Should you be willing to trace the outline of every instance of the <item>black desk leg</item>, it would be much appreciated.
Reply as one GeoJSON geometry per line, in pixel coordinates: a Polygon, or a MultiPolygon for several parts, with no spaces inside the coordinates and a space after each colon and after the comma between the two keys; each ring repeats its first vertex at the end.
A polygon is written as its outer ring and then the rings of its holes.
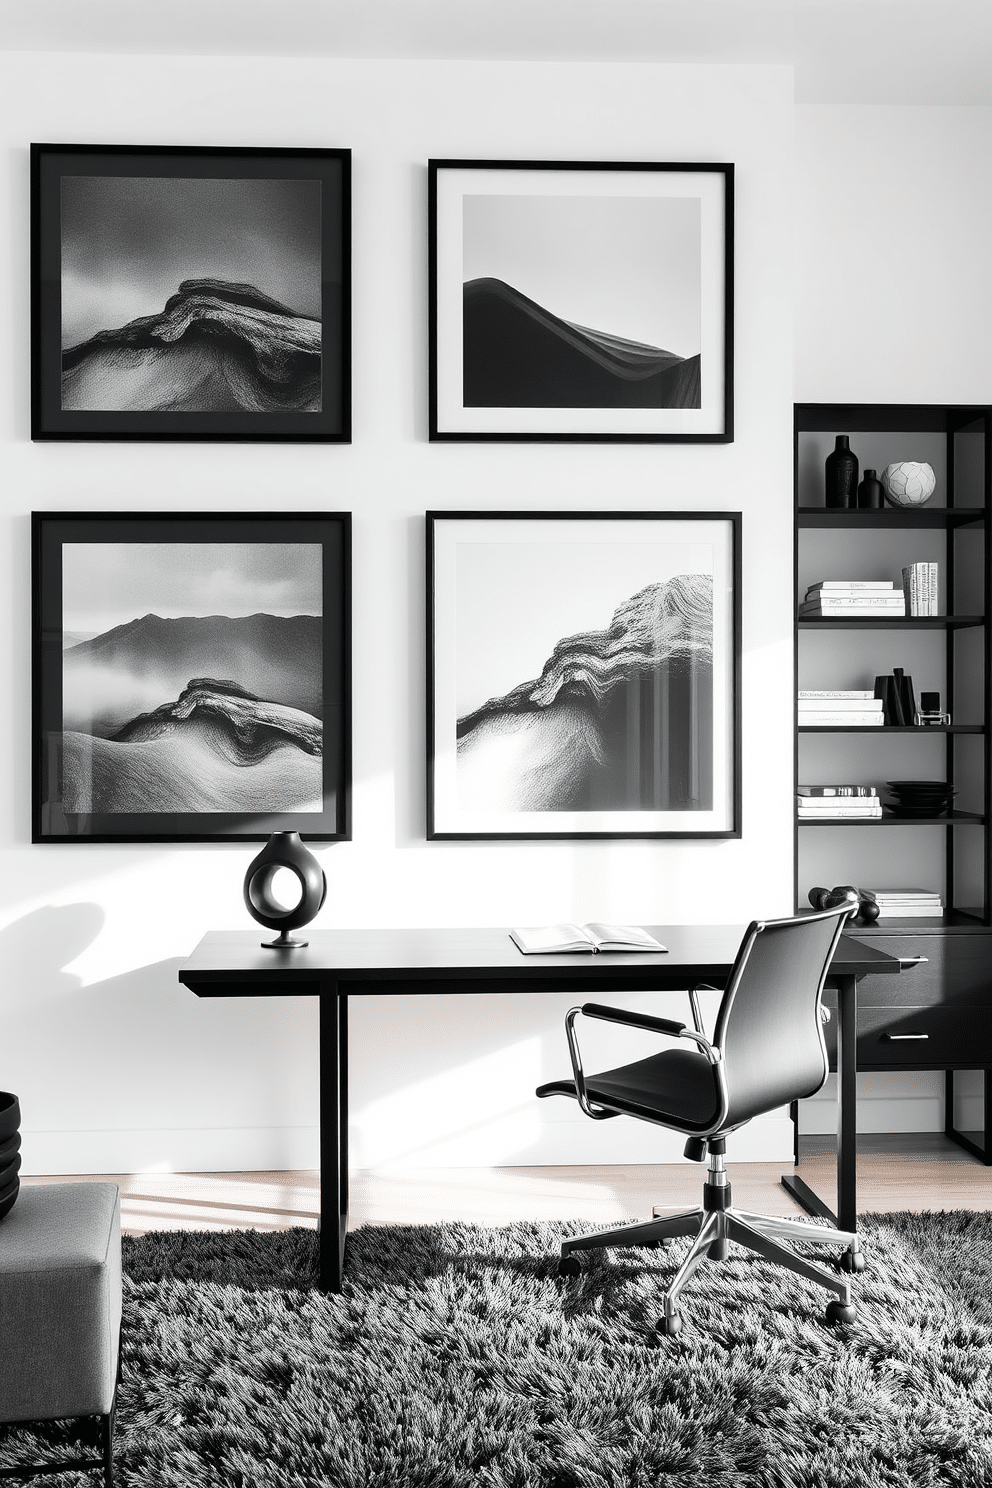
{"type": "Polygon", "coordinates": [[[321,1214],[319,1236],[318,1283],[321,1290],[335,1292],[341,1291],[348,1212],[347,1093],[347,998],[332,984],[322,984],[319,1000],[319,1036],[320,1172],[321,1214]]]}
{"type": "Polygon", "coordinates": [[[794,1174],[783,1175],[781,1183],[806,1212],[849,1232],[856,1232],[857,1198],[857,979],[851,976],[838,978],[837,1086],[838,1096],[837,1169],[837,1214],[833,1212],[801,1178],[794,1174]]]}

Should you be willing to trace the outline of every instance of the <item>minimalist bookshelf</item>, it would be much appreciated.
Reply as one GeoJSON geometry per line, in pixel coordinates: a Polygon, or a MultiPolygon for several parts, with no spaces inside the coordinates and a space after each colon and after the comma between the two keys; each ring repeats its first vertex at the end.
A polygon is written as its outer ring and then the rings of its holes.
{"type": "Polygon", "coordinates": [[[795,620],[796,689],[873,689],[875,677],[903,667],[917,691],[939,691],[950,725],[868,727],[800,724],[796,708],[796,784],[875,784],[884,803],[881,820],[795,821],[795,884],[797,909],[807,908],[810,887],[849,883],[868,888],[920,887],[939,890],[946,909],[942,920],[889,919],[859,933],[941,933],[992,926],[992,867],[987,816],[992,789],[992,722],[989,677],[990,577],[992,573],[992,408],[945,405],[802,404],[795,408],[795,615],[809,585],[825,579],[890,579],[901,589],[901,568],[915,561],[935,561],[939,566],[939,615],[923,617],[862,616],[795,620]],[[927,461],[937,474],[937,488],[929,503],[917,509],[828,509],[824,503],[824,462],[837,434],[848,434],[862,472],[903,460],[927,461]],[[930,818],[903,817],[885,805],[889,779],[936,779],[952,781],[957,792],[952,812],[930,818]]]}

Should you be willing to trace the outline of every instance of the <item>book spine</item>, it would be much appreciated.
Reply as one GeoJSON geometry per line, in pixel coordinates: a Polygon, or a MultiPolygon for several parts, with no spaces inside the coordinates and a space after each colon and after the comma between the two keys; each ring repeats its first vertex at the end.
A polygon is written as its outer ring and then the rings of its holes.
{"type": "Polygon", "coordinates": [[[875,787],[859,785],[839,785],[837,786],[798,786],[797,791],[797,796],[818,798],[827,797],[847,797],[874,798],[878,795],[875,787]]]}
{"type": "Polygon", "coordinates": [[[803,603],[802,609],[842,610],[854,607],[875,610],[903,610],[905,603],[904,594],[899,592],[889,596],[824,596],[803,603]]]}
{"type": "Polygon", "coordinates": [[[814,593],[820,591],[851,590],[870,591],[893,591],[893,581],[821,581],[812,585],[808,586],[807,593],[814,593]]]}
{"type": "Polygon", "coordinates": [[[863,712],[882,711],[882,699],[860,698],[852,699],[836,698],[834,699],[798,699],[798,709],[800,713],[812,711],[857,712],[863,712]]]}
{"type": "Polygon", "coordinates": [[[818,699],[834,699],[871,700],[875,697],[873,692],[865,690],[803,690],[798,692],[799,701],[818,699]]]}
{"type": "Polygon", "coordinates": [[[840,726],[861,727],[884,726],[884,715],[881,711],[865,712],[825,712],[803,712],[799,714],[799,726],[840,726]]]}

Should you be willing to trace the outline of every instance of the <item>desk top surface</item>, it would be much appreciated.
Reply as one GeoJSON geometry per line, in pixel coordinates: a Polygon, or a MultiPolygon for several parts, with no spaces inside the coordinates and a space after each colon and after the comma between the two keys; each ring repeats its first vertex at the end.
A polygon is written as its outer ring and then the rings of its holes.
{"type": "MultiPolygon", "coordinates": [[[[220,991],[223,983],[259,983],[290,992],[293,983],[330,981],[379,983],[383,990],[401,990],[395,983],[463,981],[558,983],[634,986],[685,985],[685,977],[724,979],[733,964],[745,927],[740,925],[672,926],[645,926],[667,949],[666,953],[581,953],[524,956],[510,939],[507,927],[450,929],[358,929],[311,931],[306,948],[274,950],[261,947],[261,931],[210,931],[179,970],[179,980],[198,992],[220,991]]],[[[859,976],[900,971],[899,961],[871,945],[843,936],[832,966],[834,974],[859,976]]]]}

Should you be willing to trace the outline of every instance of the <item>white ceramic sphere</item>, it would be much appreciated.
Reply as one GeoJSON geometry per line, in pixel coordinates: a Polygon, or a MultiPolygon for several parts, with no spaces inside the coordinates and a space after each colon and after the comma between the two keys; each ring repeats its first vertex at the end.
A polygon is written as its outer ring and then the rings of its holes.
{"type": "Polygon", "coordinates": [[[895,507],[915,507],[925,504],[934,493],[936,482],[934,471],[929,464],[917,462],[901,462],[888,465],[882,473],[881,480],[886,497],[895,507]]]}

